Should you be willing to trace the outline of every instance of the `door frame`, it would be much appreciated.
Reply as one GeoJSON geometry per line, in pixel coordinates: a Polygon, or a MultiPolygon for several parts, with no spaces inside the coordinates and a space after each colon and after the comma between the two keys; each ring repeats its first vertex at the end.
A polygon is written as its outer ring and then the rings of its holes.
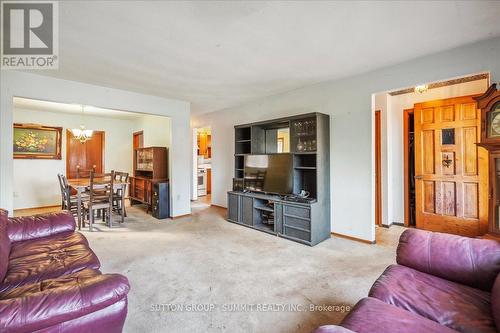
{"type": "Polygon", "coordinates": [[[374,115],[375,125],[375,225],[382,226],[382,179],[381,170],[382,172],[381,163],[381,110],[376,110],[374,115]]]}
{"type": "Polygon", "coordinates": [[[403,109],[403,131],[404,163],[404,182],[403,186],[404,190],[404,226],[409,227],[410,202],[409,193],[410,176],[409,175],[409,157],[410,159],[409,151],[409,144],[408,146],[409,138],[409,118],[410,114],[414,114],[414,108],[408,109],[403,109]]]}
{"type": "MultiPolygon", "coordinates": [[[[67,129],[66,134],[66,154],[65,158],[66,170],[65,169],[66,176],[68,176],[69,164],[69,159],[68,159],[70,152],[70,148],[69,141],[73,135],[70,129],[67,129]]],[[[102,161],[102,165],[101,168],[104,173],[105,169],[105,131],[100,131],[94,130],[93,133],[102,133],[101,152],[102,156],[101,157],[102,161]]]]}

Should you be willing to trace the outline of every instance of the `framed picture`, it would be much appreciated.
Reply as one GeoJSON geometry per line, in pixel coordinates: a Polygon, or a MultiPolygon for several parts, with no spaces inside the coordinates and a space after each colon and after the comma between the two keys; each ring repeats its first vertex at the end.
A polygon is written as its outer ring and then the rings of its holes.
{"type": "Polygon", "coordinates": [[[54,127],[31,124],[24,124],[14,123],[13,148],[13,155],[14,159],[61,159],[62,127],[54,127]]]}

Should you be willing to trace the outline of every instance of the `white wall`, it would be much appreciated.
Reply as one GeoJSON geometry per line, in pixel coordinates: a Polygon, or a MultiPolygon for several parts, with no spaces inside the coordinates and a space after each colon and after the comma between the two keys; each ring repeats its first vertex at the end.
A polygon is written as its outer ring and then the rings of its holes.
{"type": "Polygon", "coordinates": [[[414,104],[427,101],[471,95],[484,93],[488,87],[488,79],[483,79],[449,86],[431,89],[424,93],[410,93],[401,95],[391,96],[386,93],[376,94],[375,101],[386,100],[385,105],[376,102],[374,110],[381,110],[383,116],[382,120],[386,122],[381,126],[387,130],[382,132],[383,138],[382,161],[383,189],[382,193],[383,211],[382,222],[385,226],[394,223],[404,223],[404,154],[403,131],[403,110],[413,108],[414,104]]]}
{"type": "Polygon", "coordinates": [[[432,82],[479,72],[491,72],[493,82],[500,79],[500,39],[499,37],[417,59],[394,66],[344,79],[323,83],[268,97],[242,106],[211,113],[193,116],[192,127],[212,126],[212,202],[217,205],[226,206],[226,191],[231,189],[233,173],[234,135],[233,125],[314,111],[330,114],[331,142],[331,175],[332,231],[370,241],[375,240],[374,203],[373,112],[372,93],[411,86],[423,82],[432,82]]]}
{"type": "Polygon", "coordinates": [[[155,146],[166,147],[170,147],[171,143],[171,122],[169,118],[162,117],[151,115],[145,115],[138,120],[135,124],[135,131],[143,130],[144,147],[155,146]]]}
{"type": "MultiPolygon", "coordinates": [[[[82,122],[82,115],[20,109],[15,108],[13,115],[14,122],[21,123],[33,123],[42,125],[63,127],[62,144],[62,160],[41,160],[15,159],[13,164],[14,170],[13,174],[14,194],[14,209],[38,207],[60,204],[61,197],[57,177],[58,173],[66,174],[66,130],[79,127],[82,122]]],[[[84,121],[87,128],[101,131],[105,131],[105,148],[104,167],[106,171],[113,170],[132,173],[132,136],[134,121],[114,118],[90,116],[85,116],[84,121]]]]}
{"type": "Polygon", "coordinates": [[[172,203],[171,214],[176,216],[190,213],[190,168],[191,164],[190,117],[190,103],[183,101],[152,96],[121,90],[60,79],[23,72],[9,71],[2,71],[0,81],[0,206],[12,212],[14,205],[13,199],[14,185],[13,179],[14,171],[14,164],[12,156],[13,118],[13,96],[69,103],[74,103],[112,109],[123,110],[171,117],[172,140],[170,152],[171,168],[171,185],[172,203]]]}

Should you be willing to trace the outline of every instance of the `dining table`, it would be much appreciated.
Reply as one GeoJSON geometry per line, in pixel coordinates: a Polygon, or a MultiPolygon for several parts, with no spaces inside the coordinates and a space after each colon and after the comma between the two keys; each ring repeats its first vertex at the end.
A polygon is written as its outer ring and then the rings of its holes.
{"type": "MultiPolygon", "coordinates": [[[[69,186],[77,192],[77,205],[78,225],[78,229],[81,230],[82,220],[82,215],[83,195],[89,190],[90,184],[90,178],[73,178],[67,180],[69,186]]],[[[128,182],[113,180],[113,190],[122,190],[121,201],[121,207],[124,207],[125,203],[125,193],[128,182]]],[[[124,214],[125,210],[121,208],[121,221],[124,222],[124,214]]],[[[94,184],[94,188],[99,188],[100,185],[94,184]]],[[[95,180],[99,180],[96,177],[95,180]]]]}

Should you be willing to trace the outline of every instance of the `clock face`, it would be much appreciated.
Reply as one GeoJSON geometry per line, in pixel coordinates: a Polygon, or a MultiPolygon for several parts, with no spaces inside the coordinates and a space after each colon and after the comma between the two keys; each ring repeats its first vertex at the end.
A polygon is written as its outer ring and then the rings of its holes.
{"type": "Polygon", "coordinates": [[[500,137],[500,110],[495,110],[490,113],[489,130],[488,136],[491,137],[500,137]]]}

